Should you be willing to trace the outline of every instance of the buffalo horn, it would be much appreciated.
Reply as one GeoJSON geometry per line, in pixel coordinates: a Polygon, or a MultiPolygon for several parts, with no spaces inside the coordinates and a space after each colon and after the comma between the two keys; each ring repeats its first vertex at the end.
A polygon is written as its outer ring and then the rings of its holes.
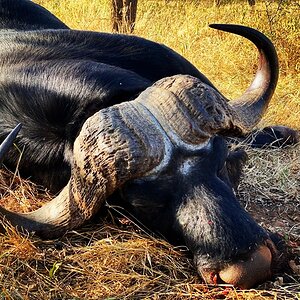
{"type": "Polygon", "coordinates": [[[29,213],[20,213],[12,212],[0,207],[0,214],[13,225],[38,234],[43,237],[52,238],[63,234],[66,230],[76,228],[90,218],[98,211],[104,200],[127,180],[140,177],[158,165],[166,152],[164,136],[152,117],[146,110],[140,109],[133,103],[124,103],[117,106],[102,110],[91,117],[87,120],[75,142],[71,177],[68,184],[57,197],[37,210],[29,213]]]}
{"type": "Polygon", "coordinates": [[[241,97],[229,102],[234,111],[234,124],[237,130],[242,132],[244,134],[250,132],[261,119],[264,113],[265,112],[275,90],[277,83],[279,74],[278,57],[275,48],[270,40],[265,35],[254,29],[245,26],[225,24],[211,24],[210,27],[224,31],[230,32],[245,37],[255,44],[259,52],[259,64],[254,78],[251,84],[241,97]]]}
{"type": "Polygon", "coordinates": [[[77,227],[90,218],[97,212],[105,199],[124,183],[128,180],[137,178],[147,175],[157,175],[169,162],[174,148],[183,148],[194,151],[209,146],[209,138],[217,133],[235,133],[240,134],[249,132],[259,121],[267,106],[274,91],[278,76],[278,66],[276,52],[272,44],[266,37],[255,30],[241,26],[231,25],[211,25],[215,28],[235,33],[248,38],[258,47],[260,54],[260,64],[254,80],[243,96],[236,100],[230,102],[216,90],[202,82],[198,79],[187,75],[178,75],[162,79],[146,90],[134,101],[122,103],[100,111],[87,120],[75,142],[71,176],[69,183],[56,198],[36,211],[25,214],[13,213],[0,207],[0,213],[12,223],[30,231],[34,231],[43,236],[52,237],[60,235],[67,230],[77,227]]]}
{"type": "Polygon", "coordinates": [[[21,124],[18,124],[9,134],[4,140],[1,144],[0,147],[0,163],[3,158],[5,154],[12,145],[14,141],[22,126],[21,124]]]}
{"type": "Polygon", "coordinates": [[[102,110],[96,113],[85,122],[79,135],[75,141],[70,181],[57,197],[39,209],[29,213],[20,213],[12,212],[0,207],[0,214],[14,225],[35,232],[41,236],[54,237],[63,234],[66,230],[76,228],[89,219],[97,212],[107,197],[128,180],[145,176],[155,175],[169,163],[174,147],[183,147],[189,149],[199,149],[206,145],[215,128],[219,129],[224,122],[230,123],[230,119],[226,113],[227,102],[221,97],[215,99],[209,98],[212,88],[202,83],[199,79],[186,75],[179,75],[163,79],[141,93],[137,99],[119,104],[102,110]],[[217,110],[219,115],[211,117],[211,109],[217,110]]]}

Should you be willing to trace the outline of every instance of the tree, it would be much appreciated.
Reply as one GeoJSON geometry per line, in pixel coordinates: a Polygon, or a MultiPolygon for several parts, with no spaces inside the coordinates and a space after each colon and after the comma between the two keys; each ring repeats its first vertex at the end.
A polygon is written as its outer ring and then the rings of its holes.
{"type": "Polygon", "coordinates": [[[136,17],[137,7],[137,1],[139,0],[112,0],[112,27],[114,32],[125,33],[132,33],[134,29],[136,17]]]}

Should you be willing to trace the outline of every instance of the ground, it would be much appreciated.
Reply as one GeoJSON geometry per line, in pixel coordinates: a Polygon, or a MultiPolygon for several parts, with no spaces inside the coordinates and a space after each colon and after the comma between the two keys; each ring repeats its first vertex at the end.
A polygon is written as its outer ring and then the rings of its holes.
{"type": "MultiPolygon", "coordinates": [[[[259,150],[248,149],[249,160],[245,168],[245,174],[237,192],[242,203],[262,226],[274,233],[279,234],[286,244],[284,270],[279,272],[269,281],[252,290],[240,291],[227,286],[220,287],[208,286],[203,283],[196,273],[188,252],[184,247],[177,248],[144,232],[137,226],[119,215],[111,208],[92,223],[77,231],[68,232],[62,239],[44,241],[31,234],[21,234],[7,224],[6,227],[8,232],[0,236],[0,284],[2,288],[2,299],[226,299],[300,299],[300,217],[299,213],[300,199],[300,145],[287,149],[259,150]]],[[[25,211],[36,208],[52,197],[28,181],[21,180],[17,175],[2,169],[0,180],[1,205],[14,210],[25,211]]]]}

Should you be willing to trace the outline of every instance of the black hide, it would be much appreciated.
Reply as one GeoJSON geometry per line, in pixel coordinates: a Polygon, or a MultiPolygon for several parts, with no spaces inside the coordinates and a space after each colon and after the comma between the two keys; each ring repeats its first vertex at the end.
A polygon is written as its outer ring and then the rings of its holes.
{"type": "Polygon", "coordinates": [[[121,189],[119,205],[125,206],[127,212],[142,222],[149,229],[159,233],[174,244],[185,244],[193,252],[197,265],[213,268],[218,268],[227,261],[236,258],[243,259],[251,249],[255,249],[267,236],[266,232],[245,212],[235,197],[233,187],[237,186],[242,172],[242,168],[247,156],[243,150],[228,153],[226,141],[220,137],[216,137],[211,140],[211,146],[193,154],[185,151],[180,151],[175,154],[170,165],[156,176],[145,177],[128,183],[121,189]],[[208,252],[210,256],[206,257],[208,252]]]}
{"type": "Polygon", "coordinates": [[[14,169],[21,150],[24,158],[20,160],[19,169],[22,174],[47,187],[53,192],[59,191],[66,183],[69,177],[73,143],[84,121],[95,112],[105,107],[134,98],[143,90],[159,79],[176,74],[187,74],[192,75],[211,85],[208,79],[183,57],[165,46],[134,36],[116,35],[101,33],[68,30],[64,24],[44,9],[29,1],[15,0],[17,1],[0,1],[1,12],[0,19],[2,26],[0,33],[0,72],[0,140],[1,142],[17,123],[23,123],[23,128],[16,141],[19,150],[12,149],[6,157],[5,164],[14,169]]]}

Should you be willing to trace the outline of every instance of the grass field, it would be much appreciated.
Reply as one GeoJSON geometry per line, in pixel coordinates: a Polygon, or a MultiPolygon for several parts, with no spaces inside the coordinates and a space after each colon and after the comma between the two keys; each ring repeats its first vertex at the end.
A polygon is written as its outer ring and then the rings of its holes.
{"type": "MultiPolygon", "coordinates": [[[[139,3],[135,34],[165,44],[180,53],[194,64],[229,98],[234,98],[241,94],[250,83],[256,67],[257,52],[254,46],[242,38],[225,33],[221,33],[209,28],[208,23],[230,23],[241,24],[253,27],[262,31],[273,41],[278,51],[280,63],[280,78],[276,92],[264,121],[268,124],[283,124],[300,128],[300,24],[299,1],[281,1],[267,0],[257,1],[256,6],[250,7],[245,0],[223,0],[218,8],[214,6],[213,1],[192,1],[188,0],[180,1],[171,0],[153,1],[140,0],[139,3]]],[[[45,6],[72,28],[90,30],[111,32],[110,12],[110,0],[73,0],[40,0],[36,2],[45,6]]]]}
{"type": "MultiPolygon", "coordinates": [[[[286,268],[269,281],[252,290],[237,290],[230,287],[214,287],[203,284],[195,271],[187,251],[183,248],[176,248],[141,231],[137,226],[114,214],[112,207],[106,217],[77,231],[67,233],[63,238],[53,241],[43,241],[33,235],[21,234],[6,224],[7,234],[0,234],[0,299],[190,299],[300,299],[300,144],[290,149],[264,150],[248,150],[249,158],[238,194],[243,204],[262,226],[281,235],[287,244],[286,268]]],[[[138,13],[135,34],[163,43],[176,50],[192,62],[229,98],[235,98],[248,86],[255,71],[257,54],[255,48],[244,39],[209,29],[208,23],[237,23],[255,27],[269,36],[277,48],[281,66],[279,83],[269,109],[260,126],[267,124],[281,124],[300,129],[300,1],[257,1],[256,6],[250,7],[246,1],[222,1],[218,8],[213,1],[139,0],[138,13]]],[[[109,0],[38,0],[37,2],[50,10],[72,28],[111,32],[109,0]]],[[[12,210],[25,211],[35,209],[52,197],[28,181],[20,179],[17,172],[12,173],[2,168],[0,172],[0,204],[12,210]]]]}

